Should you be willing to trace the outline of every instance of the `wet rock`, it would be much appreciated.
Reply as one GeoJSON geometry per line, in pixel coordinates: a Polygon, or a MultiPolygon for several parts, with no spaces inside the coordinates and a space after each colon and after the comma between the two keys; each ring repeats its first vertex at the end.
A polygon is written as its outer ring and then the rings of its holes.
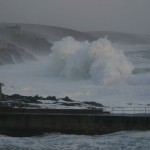
{"type": "Polygon", "coordinates": [[[8,106],[20,108],[27,107],[25,108],[32,107],[36,108],[41,107],[37,104],[43,104],[42,101],[47,100],[51,101],[51,103],[52,105],[65,106],[69,108],[70,107],[82,107],[88,109],[92,109],[92,110],[103,107],[104,106],[100,104],[95,102],[81,102],[75,101],[66,96],[65,98],[60,98],[58,99],[54,96],[49,96],[45,98],[41,96],[35,95],[37,96],[23,96],[18,94],[8,95],[4,95],[3,93],[2,98],[2,100],[0,102],[0,106],[8,106]]]}
{"type": "Polygon", "coordinates": [[[9,64],[20,63],[25,62],[27,60],[36,60],[36,58],[30,53],[24,49],[22,48],[20,48],[13,44],[8,43],[10,42],[0,40],[0,63],[1,65],[5,64],[9,64]],[[5,42],[5,46],[3,46],[4,44],[5,42]]]}
{"type": "Polygon", "coordinates": [[[85,104],[96,107],[103,107],[103,105],[99,103],[95,102],[82,102],[85,104]]]}
{"type": "Polygon", "coordinates": [[[51,51],[50,51],[52,44],[48,42],[45,38],[37,36],[37,35],[31,33],[29,34],[25,33],[21,33],[23,34],[15,35],[10,39],[14,42],[21,47],[24,47],[28,49],[29,51],[35,53],[33,54],[41,55],[45,55],[50,54],[51,51]]]}
{"type": "Polygon", "coordinates": [[[69,98],[69,97],[65,96],[67,97],[61,99],[64,101],[68,102],[72,102],[74,101],[69,98]]]}
{"type": "Polygon", "coordinates": [[[79,106],[77,107],[82,106],[81,103],[61,103],[61,105],[66,106],[79,106]]]}

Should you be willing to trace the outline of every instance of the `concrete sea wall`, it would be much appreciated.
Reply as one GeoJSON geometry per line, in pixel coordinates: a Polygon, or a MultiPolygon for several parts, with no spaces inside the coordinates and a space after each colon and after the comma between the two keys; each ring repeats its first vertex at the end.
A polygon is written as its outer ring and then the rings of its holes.
{"type": "Polygon", "coordinates": [[[122,115],[100,114],[78,114],[56,113],[26,113],[28,112],[20,113],[15,113],[3,112],[1,113],[0,114],[0,134],[4,134],[12,136],[27,136],[45,133],[57,132],[71,134],[81,134],[94,135],[110,133],[118,131],[131,130],[150,130],[150,116],[138,115],[122,115]]]}

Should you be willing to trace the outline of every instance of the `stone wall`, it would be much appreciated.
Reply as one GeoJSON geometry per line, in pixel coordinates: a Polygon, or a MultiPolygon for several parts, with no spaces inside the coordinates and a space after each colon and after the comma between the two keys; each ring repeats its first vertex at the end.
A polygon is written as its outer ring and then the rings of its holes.
{"type": "Polygon", "coordinates": [[[129,115],[129,116],[116,116],[108,114],[62,114],[54,113],[50,114],[36,113],[1,113],[0,116],[0,134],[4,134],[14,136],[26,136],[35,135],[43,133],[47,133],[56,132],[71,134],[81,134],[94,135],[110,133],[118,131],[131,130],[150,130],[150,116],[133,116],[129,115]]]}

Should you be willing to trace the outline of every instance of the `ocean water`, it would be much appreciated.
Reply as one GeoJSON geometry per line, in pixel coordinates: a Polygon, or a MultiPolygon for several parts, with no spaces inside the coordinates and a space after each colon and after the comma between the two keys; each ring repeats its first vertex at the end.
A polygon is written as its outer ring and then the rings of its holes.
{"type": "MultiPolygon", "coordinates": [[[[55,42],[50,55],[45,57],[39,57],[37,62],[27,62],[22,64],[8,65],[0,66],[0,81],[4,83],[3,92],[7,94],[38,95],[46,96],[50,95],[58,98],[67,96],[78,101],[95,101],[107,106],[147,106],[150,102],[150,45],[123,45],[115,43],[112,43],[106,39],[100,39],[91,43],[87,42],[80,42],[68,36],[61,41],[55,42]]],[[[87,150],[134,150],[132,149],[141,150],[146,150],[150,149],[150,132],[132,131],[134,132],[121,132],[112,134],[92,136],[78,135],[50,134],[46,134],[39,136],[18,138],[20,137],[10,137],[2,135],[0,137],[0,150],[43,150],[57,150],[61,149],[66,150],[80,150],[78,149],[87,150]]]]}
{"type": "Polygon", "coordinates": [[[27,62],[22,64],[8,65],[0,66],[0,79],[5,85],[3,88],[3,92],[6,94],[12,94],[16,93],[24,95],[38,95],[47,96],[49,95],[58,97],[63,97],[67,96],[75,100],[80,101],[96,101],[106,106],[129,106],[129,104],[133,106],[144,106],[150,103],[150,57],[150,45],[125,45],[113,44],[106,39],[100,39],[91,43],[87,41],[83,42],[77,41],[71,37],[66,37],[61,41],[55,42],[52,48],[52,52],[49,56],[43,57],[38,58],[38,61],[32,62],[27,62]]]}
{"type": "Polygon", "coordinates": [[[56,134],[45,134],[40,136],[28,137],[11,137],[0,135],[0,149],[3,150],[61,150],[59,149],[66,150],[149,150],[150,148],[150,132],[133,131],[131,132],[120,132],[111,134],[103,135],[88,136],[82,135],[69,135],[54,133],[56,134]]]}

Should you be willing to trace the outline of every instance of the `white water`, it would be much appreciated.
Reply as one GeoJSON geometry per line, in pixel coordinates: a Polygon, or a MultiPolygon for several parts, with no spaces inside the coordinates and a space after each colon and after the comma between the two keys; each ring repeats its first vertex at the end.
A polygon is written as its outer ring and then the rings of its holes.
{"type": "Polygon", "coordinates": [[[64,78],[71,79],[85,79],[90,78],[92,81],[97,82],[100,84],[108,84],[114,81],[127,76],[132,73],[133,67],[133,66],[127,59],[123,53],[123,51],[116,49],[112,46],[111,42],[106,39],[100,39],[91,43],[87,41],[83,42],[79,42],[74,39],[70,37],[67,37],[62,40],[63,41],[55,42],[53,47],[52,48],[52,53],[49,58],[51,62],[50,67],[50,73],[52,72],[55,76],[66,77],[64,78]]]}
{"type": "Polygon", "coordinates": [[[16,93],[26,95],[41,95],[43,96],[54,95],[57,97],[63,97],[68,96],[74,100],[83,101],[96,101],[106,106],[125,106],[129,104],[136,106],[148,104],[150,103],[149,99],[150,97],[150,71],[146,71],[145,69],[149,68],[150,62],[150,46],[124,46],[115,44],[111,44],[111,42],[106,39],[100,39],[97,41],[91,43],[87,42],[79,42],[70,37],[66,37],[62,41],[56,42],[52,48],[52,53],[48,56],[43,58],[39,58],[39,62],[29,62],[25,64],[21,64],[0,66],[0,81],[6,85],[2,88],[5,94],[14,94],[16,93]],[[136,70],[140,70],[144,70],[142,72],[132,73],[136,70]]]}
{"type": "Polygon", "coordinates": [[[46,134],[41,136],[33,137],[26,137],[22,138],[14,137],[0,136],[0,149],[3,150],[61,150],[59,149],[66,150],[149,150],[150,148],[150,132],[138,132],[133,131],[135,132],[120,132],[106,135],[94,136],[74,135],[54,134],[46,134]]]}

